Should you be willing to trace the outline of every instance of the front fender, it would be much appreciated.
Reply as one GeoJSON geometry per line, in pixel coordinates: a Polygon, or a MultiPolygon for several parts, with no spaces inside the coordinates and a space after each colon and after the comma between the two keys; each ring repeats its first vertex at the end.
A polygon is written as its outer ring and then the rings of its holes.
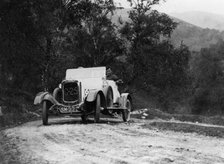
{"type": "Polygon", "coordinates": [[[34,100],[34,105],[36,105],[40,104],[45,100],[49,101],[53,104],[59,104],[55,98],[48,92],[41,92],[37,94],[34,100]]]}
{"type": "Polygon", "coordinates": [[[94,90],[90,91],[86,98],[86,101],[89,102],[94,102],[95,101],[98,94],[100,95],[101,101],[101,105],[102,107],[106,107],[106,102],[104,94],[101,90],[94,90]]]}
{"type": "Polygon", "coordinates": [[[103,92],[99,90],[93,90],[89,91],[89,92],[86,98],[87,103],[88,102],[92,102],[95,101],[97,94],[100,94],[101,97],[101,94],[104,96],[103,92]]]}

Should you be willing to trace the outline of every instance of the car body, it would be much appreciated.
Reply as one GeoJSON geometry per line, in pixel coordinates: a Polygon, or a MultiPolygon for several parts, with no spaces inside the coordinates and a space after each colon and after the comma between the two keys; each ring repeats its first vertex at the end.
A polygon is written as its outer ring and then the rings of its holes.
{"type": "Polygon", "coordinates": [[[112,115],[115,113],[120,113],[124,121],[130,121],[130,113],[132,109],[132,102],[131,97],[129,93],[119,93],[117,84],[115,81],[106,79],[106,67],[93,67],[91,68],[85,68],[67,69],[65,79],[60,83],[58,88],[55,88],[53,94],[46,92],[41,92],[36,95],[34,102],[35,105],[42,104],[42,114],[43,124],[46,125],[48,124],[48,115],[60,115],[81,116],[82,120],[85,121],[89,115],[94,115],[94,121],[99,122],[101,113],[108,115],[112,115]]]}

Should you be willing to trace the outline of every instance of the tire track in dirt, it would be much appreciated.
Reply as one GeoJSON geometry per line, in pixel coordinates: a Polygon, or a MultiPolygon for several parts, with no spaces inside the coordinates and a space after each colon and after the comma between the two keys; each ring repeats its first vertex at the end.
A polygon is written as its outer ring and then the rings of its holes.
{"type": "Polygon", "coordinates": [[[196,163],[224,163],[224,152],[222,151],[224,146],[224,139],[220,138],[201,136],[201,135],[169,131],[161,131],[155,128],[147,129],[141,125],[152,122],[150,121],[141,121],[137,120],[132,123],[124,123],[120,122],[115,119],[104,119],[102,124],[81,124],[80,120],[68,118],[50,119],[51,125],[43,127],[41,121],[30,122],[21,126],[6,130],[2,132],[8,139],[10,144],[13,144],[16,149],[17,153],[9,151],[16,151],[8,149],[8,152],[16,156],[15,160],[21,163],[29,163],[33,164],[38,163],[63,163],[67,164],[72,163],[78,163],[85,164],[94,163],[105,164],[110,163],[114,164],[121,163],[123,164],[128,163],[143,163],[196,163]]]}

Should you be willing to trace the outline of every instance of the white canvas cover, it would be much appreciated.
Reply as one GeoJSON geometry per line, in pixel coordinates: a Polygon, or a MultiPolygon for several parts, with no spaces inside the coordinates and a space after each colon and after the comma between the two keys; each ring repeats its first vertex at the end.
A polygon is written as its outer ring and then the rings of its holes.
{"type": "Polygon", "coordinates": [[[106,76],[106,67],[93,67],[89,68],[83,68],[71,69],[67,69],[66,71],[66,75],[65,79],[68,80],[75,80],[88,79],[95,78],[93,79],[98,79],[102,80],[104,78],[105,80],[106,76]]]}

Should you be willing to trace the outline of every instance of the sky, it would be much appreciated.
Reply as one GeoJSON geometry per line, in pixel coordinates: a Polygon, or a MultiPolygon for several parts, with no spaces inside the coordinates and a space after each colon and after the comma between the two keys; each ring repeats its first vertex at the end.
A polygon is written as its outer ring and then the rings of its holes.
{"type": "MultiPolygon", "coordinates": [[[[210,12],[212,13],[224,15],[224,0],[166,0],[166,2],[162,2],[162,0],[160,5],[157,5],[156,9],[160,11],[160,12],[171,13],[178,13],[192,11],[197,11],[210,12]]],[[[126,8],[130,8],[130,6],[127,0],[116,0],[114,1],[120,3],[126,8]]]]}

